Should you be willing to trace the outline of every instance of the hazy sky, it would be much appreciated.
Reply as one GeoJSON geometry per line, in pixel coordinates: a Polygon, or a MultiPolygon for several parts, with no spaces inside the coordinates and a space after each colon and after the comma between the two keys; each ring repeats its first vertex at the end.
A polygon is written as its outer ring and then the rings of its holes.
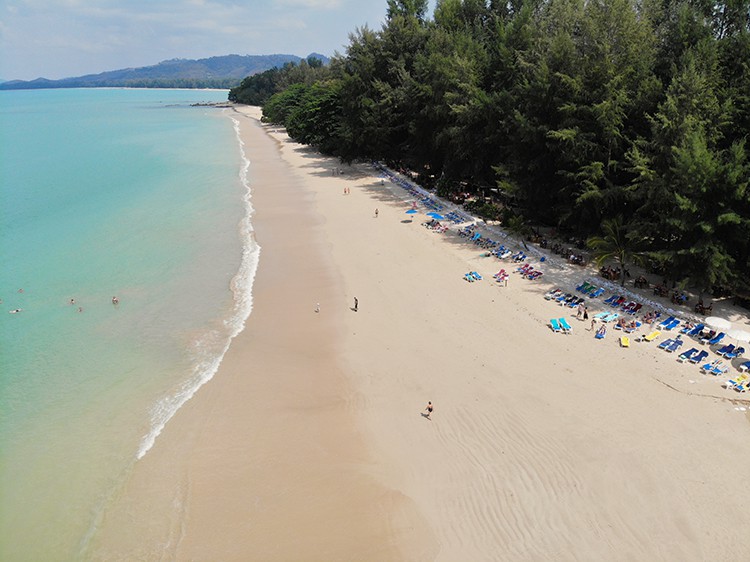
{"type": "MultiPolygon", "coordinates": [[[[335,51],[344,52],[350,32],[367,24],[372,29],[380,29],[386,13],[387,0],[0,0],[0,79],[31,79],[39,77],[55,79],[131,67],[148,66],[170,58],[201,58],[229,54],[291,54],[304,57],[314,51],[329,56],[335,51]]],[[[434,0],[430,4],[429,16],[434,8],[434,0]]]]}

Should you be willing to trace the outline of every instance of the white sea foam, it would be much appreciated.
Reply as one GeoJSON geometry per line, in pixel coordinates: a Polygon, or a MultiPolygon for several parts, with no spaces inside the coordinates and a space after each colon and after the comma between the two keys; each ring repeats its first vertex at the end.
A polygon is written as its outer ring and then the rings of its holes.
{"type": "Polygon", "coordinates": [[[230,287],[233,294],[233,309],[223,324],[224,329],[207,331],[194,345],[196,358],[191,375],[176,391],[158,401],[151,411],[151,423],[149,431],[142,439],[137,454],[137,459],[141,459],[149,451],[168,422],[182,406],[194,396],[198,389],[211,380],[217,371],[233,339],[243,331],[246,321],[252,310],[252,287],[259,261],[260,247],[255,240],[251,220],[254,210],[251,201],[252,194],[248,176],[250,165],[240,133],[239,120],[230,116],[238,143],[242,162],[239,174],[244,190],[245,213],[239,225],[239,235],[242,241],[242,253],[239,270],[233,278],[230,287]]]}

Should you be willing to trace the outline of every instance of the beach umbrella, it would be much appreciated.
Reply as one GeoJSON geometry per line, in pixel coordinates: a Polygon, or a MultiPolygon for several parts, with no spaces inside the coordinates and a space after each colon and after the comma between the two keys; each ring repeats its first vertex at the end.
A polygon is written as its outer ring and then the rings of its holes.
{"type": "Polygon", "coordinates": [[[723,318],[712,316],[705,318],[704,323],[705,324],[716,330],[720,330],[725,331],[731,329],[731,323],[727,320],[723,318]]]}
{"type": "Polygon", "coordinates": [[[739,342],[750,342],[750,332],[745,330],[737,329],[733,329],[726,332],[727,337],[734,339],[739,342]]]}
{"type": "Polygon", "coordinates": [[[445,220],[445,217],[439,213],[435,212],[429,212],[431,213],[427,213],[427,215],[437,220],[445,220]]]}
{"type": "Polygon", "coordinates": [[[405,212],[407,214],[414,214],[418,213],[418,211],[414,209],[410,209],[405,212]]]}

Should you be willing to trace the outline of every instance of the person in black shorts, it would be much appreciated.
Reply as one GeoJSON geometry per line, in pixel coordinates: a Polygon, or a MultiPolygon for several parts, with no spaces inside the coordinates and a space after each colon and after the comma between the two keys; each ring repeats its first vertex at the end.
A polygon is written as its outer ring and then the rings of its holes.
{"type": "Polygon", "coordinates": [[[433,406],[431,401],[428,401],[428,404],[425,410],[427,413],[425,417],[428,419],[431,419],[431,415],[433,411],[433,406]]]}

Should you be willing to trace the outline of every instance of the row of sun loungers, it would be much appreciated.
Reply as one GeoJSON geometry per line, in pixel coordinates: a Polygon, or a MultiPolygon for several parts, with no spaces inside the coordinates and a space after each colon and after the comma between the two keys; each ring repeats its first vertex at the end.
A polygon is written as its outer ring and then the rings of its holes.
{"type": "Polygon", "coordinates": [[[493,274],[493,276],[496,280],[498,282],[504,282],[509,278],[509,274],[504,270],[506,269],[500,269],[497,273],[493,274]]]}
{"type": "Polygon", "coordinates": [[[464,279],[469,282],[480,281],[484,278],[481,275],[475,271],[471,271],[464,274],[464,279]]]}
{"type": "MultiPolygon", "coordinates": [[[[743,356],[746,352],[745,347],[728,344],[716,349],[715,353],[723,358],[708,362],[709,351],[693,347],[681,353],[684,341],[678,336],[663,341],[656,347],[669,353],[679,353],[677,360],[681,362],[701,365],[702,372],[716,376],[727,373],[731,365],[725,361],[743,356]]],[[[720,344],[726,333],[711,331],[704,335],[705,325],[700,323],[694,326],[687,323],[679,330],[680,334],[698,338],[701,344],[713,346],[720,344]]],[[[680,327],[682,322],[673,315],[659,322],[656,329],[637,337],[635,341],[647,343],[659,339],[663,331],[672,331],[680,327]]],[[[738,366],[738,370],[743,374],[724,383],[727,388],[731,388],[739,392],[746,392],[750,390],[750,372],[750,359],[738,366]]],[[[581,298],[556,287],[545,294],[544,298],[565,306],[575,307],[586,300],[581,298]]],[[[642,308],[638,303],[626,302],[621,296],[613,295],[603,302],[615,307],[620,307],[623,313],[634,314],[642,308]]],[[[602,311],[592,317],[605,323],[615,322],[615,330],[624,328],[616,321],[622,317],[621,312],[602,311]]],[[[550,319],[550,326],[554,332],[570,333],[572,329],[565,318],[550,319]],[[564,320],[568,328],[563,325],[564,320]]],[[[599,296],[598,287],[585,280],[575,290],[590,297],[599,296]]],[[[620,347],[630,347],[631,337],[623,335],[619,339],[620,347]]],[[[603,340],[607,330],[600,328],[595,337],[603,340]]],[[[632,332],[635,328],[629,328],[625,332],[632,332]]],[[[518,271],[526,271],[525,266],[518,271]]],[[[639,321],[636,328],[641,326],[639,321]]]]}
{"type": "Polygon", "coordinates": [[[603,322],[607,323],[618,319],[620,315],[617,313],[610,313],[605,311],[594,315],[593,317],[603,322]]]}
{"type": "Polygon", "coordinates": [[[680,320],[672,316],[669,317],[658,324],[659,328],[670,331],[679,326],[681,322],[680,320]]]}
{"type": "Polygon", "coordinates": [[[671,339],[672,338],[665,340],[657,346],[660,349],[667,351],[668,353],[672,353],[678,350],[684,343],[681,339],[677,338],[671,339]]]}
{"type": "MultiPolygon", "coordinates": [[[[667,352],[679,354],[677,360],[683,363],[687,362],[701,366],[701,372],[715,376],[719,376],[728,372],[731,366],[727,361],[743,356],[746,352],[745,347],[728,344],[713,350],[723,358],[708,362],[709,351],[692,347],[680,354],[684,341],[678,336],[663,341],[656,347],[667,352]]],[[[635,341],[647,343],[659,339],[662,333],[679,329],[680,334],[696,338],[701,344],[714,346],[720,343],[726,335],[724,332],[711,331],[704,333],[706,326],[700,323],[696,325],[687,323],[680,328],[682,321],[671,315],[657,324],[656,329],[638,336],[635,341]]],[[[638,303],[625,300],[623,296],[613,295],[603,302],[620,309],[620,312],[602,311],[592,316],[605,324],[615,321],[615,329],[622,329],[622,313],[635,315],[643,307],[638,303]]],[[[723,383],[725,387],[740,392],[750,392],[750,359],[737,367],[742,374],[723,383]]],[[[544,299],[554,301],[564,306],[570,305],[574,307],[585,299],[563,291],[558,287],[544,294],[544,299]]],[[[601,295],[597,286],[585,280],[575,290],[592,298],[601,295]]],[[[554,332],[571,333],[562,325],[564,318],[550,319],[550,326],[554,332]]],[[[630,347],[631,337],[623,335],[619,339],[620,346],[625,348],[630,347]]],[[[595,338],[604,339],[606,334],[606,328],[602,327],[596,334],[595,338]]],[[[625,331],[633,332],[634,328],[625,331]]],[[[636,328],[641,326],[639,321],[636,328]]]]}
{"type": "Polygon", "coordinates": [[[717,359],[709,363],[706,363],[701,366],[701,369],[704,373],[709,374],[716,376],[724,374],[728,372],[728,366],[722,359],[717,359]]]}
{"type": "Polygon", "coordinates": [[[681,329],[679,333],[685,334],[689,336],[696,336],[700,334],[705,328],[705,324],[698,324],[692,327],[688,324],[681,329]]]}
{"type": "Polygon", "coordinates": [[[741,374],[733,379],[730,379],[721,384],[726,388],[734,390],[741,393],[747,392],[750,388],[750,376],[745,374],[741,374]]]}
{"type": "Polygon", "coordinates": [[[550,321],[550,325],[554,333],[558,333],[562,332],[563,333],[568,334],[572,333],[572,327],[564,316],[560,318],[552,318],[550,321]]]}
{"type": "Polygon", "coordinates": [[[605,289],[597,286],[585,280],[582,284],[576,287],[576,291],[578,291],[586,295],[591,298],[596,298],[602,295],[605,291],[605,289]]]}
{"type": "Polygon", "coordinates": [[[501,245],[493,251],[491,255],[494,255],[500,259],[505,259],[511,256],[513,252],[509,249],[504,246],[505,245],[501,245]]]}
{"type": "Polygon", "coordinates": [[[534,269],[531,265],[527,263],[517,268],[516,272],[521,273],[523,277],[530,280],[534,280],[540,278],[543,274],[543,272],[534,269]]]}
{"type": "Polygon", "coordinates": [[[736,347],[732,344],[728,344],[714,351],[718,354],[730,360],[742,356],[745,352],[745,348],[741,346],[736,347]]]}
{"type": "Polygon", "coordinates": [[[704,350],[699,351],[697,348],[694,347],[682,353],[678,357],[678,361],[683,362],[688,362],[695,364],[699,363],[704,360],[708,356],[708,352],[704,350]]]}
{"type": "Polygon", "coordinates": [[[575,308],[581,304],[585,304],[585,299],[570,293],[563,293],[561,289],[556,289],[545,294],[545,300],[553,300],[562,306],[566,306],[571,308],[575,308]]]}
{"type": "Polygon", "coordinates": [[[715,332],[711,332],[699,341],[703,344],[713,345],[717,344],[722,341],[725,336],[725,332],[719,332],[717,335],[715,332]]]}
{"type": "Polygon", "coordinates": [[[625,313],[634,315],[640,311],[643,305],[635,301],[629,301],[624,296],[618,295],[613,295],[603,302],[615,308],[620,308],[625,313]]]}
{"type": "Polygon", "coordinates": [[[455,211],[451,211],[444,215],[449,220],[450,220],[455,224],[460,224],[467,221],[471,220],[469,217],[463,216],[459,213],[455,211]]]}

